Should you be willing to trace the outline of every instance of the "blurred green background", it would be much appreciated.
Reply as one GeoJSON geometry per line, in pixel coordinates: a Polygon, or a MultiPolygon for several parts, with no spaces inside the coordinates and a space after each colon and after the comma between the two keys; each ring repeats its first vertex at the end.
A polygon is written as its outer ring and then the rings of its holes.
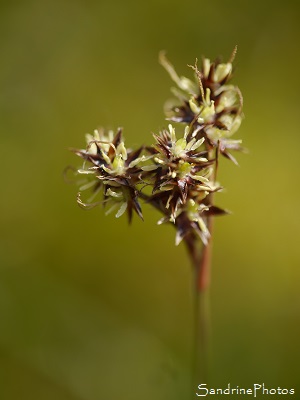
{"type": "Polygon", "coordinates": [[[228,58],[235,44],[238,48],[234,81],[243,91],[245,119],[237,135],[250,150],[248,155],[237,154],[240,168],[222,159],[219,179],[228,190],[217,198],[218,204],[232,210],[234,215],[216,220],[211,291],[212,357],[210,371],[210,386],[215,387],[230,384],[247,387],[263,382],[269,387],[299,388],[300,329],[299,162],[299,31],[299,2],[250,1],[133,1],[1,0],[0,19],[0,61],[1,190],[0,207],[0,398],[7,400],[42,400],[188,399],[192,350],[191,270],[184,246],[174,247],[175,233],[171,226],[155,226],[159,215],[145,206],[145,223],[135,218],[132,226],[128,228],[126,218],[105,217],[101,208],[83,212],[76,204],[77,187],[65,184],[62,173],[66,165],[80,166],[80,160],[68,151],[68,147],[84,147],[84,134],[101,125],[112,128],[123,126],[127,146],[152,143],[152,133],[166,126],[162,105],[170,96],[171,80],[157,61],[158,52],[164,48],[180,74],[189,74],[187,64],[204,55],[212,59],[219,55],[228,58]]]}

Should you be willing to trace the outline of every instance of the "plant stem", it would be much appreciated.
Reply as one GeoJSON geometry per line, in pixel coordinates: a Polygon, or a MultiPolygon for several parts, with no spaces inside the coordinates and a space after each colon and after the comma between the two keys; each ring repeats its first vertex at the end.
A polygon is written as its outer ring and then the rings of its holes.
{"type": "MultiPolygon", "coordinates": [[[[210,233],[210,237],[206,246],[200,247],[197,238],[194,233],[188,233],[184,238],[185,243],[190,257],[192,261],[193,271],[194,272],[192,290],[193,295],[194,321],[194,350],[193,365],[192,388],[192,398],[195,399],[195,394],[197,387],[200,383],[208,383],[208,377],[209,357],[210,319],[209,296],[210,271],[212,244],[213,216],[207,215],[207,227],[210,233]]],[[[140,192],[140,197],[149,202],[157,209],[162,212],[163,211],[159,202],[140,192]]],[[[212,192],[211,199],[212,201],[212,192]]]]}
{"type": "MultiPolygon", "coordinates": [[[[210,348],[210,315],[209,294],[211,267],[212,245],[213,221],[213,217],[210,215],[207,216],[207,227],[210,233],[210,236],[206,245],[201,248],[199,256],[195,256],[195,250],[192,257],[194,270],[193,282],[194,304],[194,336],[193,387],[193,394],[192,398],[195,398],[195,390],[200,383],[207,383],[208,381],[209,358],[210,348]]],[[[215,156],[215,166],[212,179],[215,183],[218,166],[218,147],[214,153],[210,150],[208,153],[208,159],[213,159],[215,156]]],[[[213,204],[213,193],[210,193],[209,199],[211,204],[213,204]]]]}
{"type": "Polygon", "coordinates": [[[195,276],[196,274],[195,280],[196,278],[195,285],[195,291],[203,292],[207,291],[210,285],[211,264],[212,248],[212,240],[213,220],[212,216],[207,216],[207,227],[210,233],[210,237],[206,246],[204,246],[202,250],[200,259],[197,266],[195,267],[196,271],[195,276]]]}
{"type": "MultiPolygon", "coordinates": [[[[195,393],[199,384],[208,382],[210,339],[210,317],[209,294],[210,270],[211,254],[212,240],[210,237],[208,244],[202,248],[201,255],[194,260],[193,290],[194,304],[194,349],[193,366],[192,389],[192,398],[195,399],[195,393]]],[[[208,225],[210,225],[210,233],[212,228],[212,217],[208,217],[208,225]]]]}

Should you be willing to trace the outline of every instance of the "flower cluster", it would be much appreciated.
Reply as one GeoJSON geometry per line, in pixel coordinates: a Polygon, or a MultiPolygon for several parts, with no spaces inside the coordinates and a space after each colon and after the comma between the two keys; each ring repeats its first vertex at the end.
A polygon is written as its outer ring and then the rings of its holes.
{"type": "Polygon", "coordinates": [[[104,198],[102,203],[108,205],[107,215],[117,209],[116,218],[120,217],[126,210],[131,221],[133,209],[143,219],[141,209],[138,199],[138,195],[137,184],[140,183],[140,175],[142,171],[137,165],[146,159],[140,156],[142,148],[133,151],[126,148],[122,139],[122,131],[120,128],[116,134],[112,131],[106,132],[103,130],[95,130],[94,135],[86,134],[87,145],[86,149],[80,150],[74,150],[74,152],[85,160],[82,168],[78,170],[79,174],[88,175],[87,180],[81,188],[81,190],[93,188],[93,197],[86,203],[83,202],[79,192],[78,203],[82,206],[86,206],[98,204],[99,203],[91,203],[92,199],[102,189],[104,198]],[[90,165],[87,167],[86,162],[90,165]]]}
{"type": "Polygon", "coordinates": [[[171,222],[177,227],[176,244],[182,240],[195,241],[199,237],[205,246],[210,238],[209,220],[211,215],[227,213],[213,204],[213,193],[223,188],[216,182],[216,174],[219,153],[236,162],[229,150],[241,150],[241,141],[230,138],[239,127],[242,119],[242,97],[238,88],[228,83],[232,75],[232,62],[235,52],[228,63],[222,63],[218,60],[214,62],[204,58],[200,70],[196,62],[192,68],[194,72],[194,80],[178,76],[174,68],[163,53],[160,56],[160,61],[177,85],[173,92],[177,98],[177,103],[167,110],[167,116],[170,121],[185,124],[184,132],[178,138],[172,124],[157,135],[154,135],[155,143],[150,147],[141,147],[136,150],[126,149],[120,128],[117,132],[101,130],[95,130],[93,135],[86,134],[87,147],[82,150],[72,150],[84,160],[82,168],[77,172],[84,177],[78,196],[78,203],[83,207],[90,207],[102,203],[107,209],[106,214],[116,211],[116,218],[127,212],[130,222],[134,211],[143,219],[140,201],[141,199],[158,209],[164,215],[157,223],[171,222]],[[80,193],[87,189],[92,190],[92,196],[84,203],[80,193]],[[100,194],[104,198],[95,202],[94,198],[100,194]]]}
{"type": "Polygon", "coordinates": [[[177,232],[176,243],[178,244],[191,228],[201,237],[202,241],[206,244],[209,236],[209,232],[202,218],[201,214],[209,209],[206,199],[208,194],[219,189],[209,178],[213,172],[212,167],[214,160],[207,160],[207,150],[200,150],[204,142],[204,138],[197,140],[193,138],[188,139],[189,135],[189,127],[187,126],[182,138],[177,139],[174,127],[169,124],[169,131],[165,130],[161,132],[159,136],[155,136],[156,143],[153,147],[152,152],[154,156],[153,161],[156,166],[153,185],[153,193],[152,200],[159,201],[161,208],[165,210],[165,216],[158,222],[161,223],[171,221],[177,225],[177,232]],[[187,214],[191,226],[183,228],[181,222],[182,218],[177,218],[182,214],[187,214]]]}
{"type": "Polygon", "coordinates": [[[236,160],[228,150],[241,150],[241,140],[235,140],[231,139],[232,135],[237,131],[240,126],[242,119],[242,109],[243,101],[241,93],[238,87],[228,83],[232,77],[232,72],[233,68],[232,64],[236,51],[236,47],[228,63],[223,63],[218,59],[212,63],[208,58],[203,58],[201,68],[198,70],[197,59],[194,66],[190,66],[194,71],[194,80],[178,76],[172,64],[169,62],[164,53],[160,53],[160,62],[168,72],[173,80],[177,84],[177,88],[173,88],[172,90],[177,99],[176,104],[168,108],[166,112],[170,120],[176,122],[192,124],[194,129],[191,134],[198,138],[205,138],[207,148],[211,149],[218,148],[221,154],[230,159],[236,163],[236,160]]]}

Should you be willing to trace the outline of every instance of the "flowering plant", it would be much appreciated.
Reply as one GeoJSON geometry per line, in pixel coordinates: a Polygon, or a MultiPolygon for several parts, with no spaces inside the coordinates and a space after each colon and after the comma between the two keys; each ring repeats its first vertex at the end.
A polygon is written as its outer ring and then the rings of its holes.
{"type": "MultiPolygon", "coordinates": [[[[83,177],[77,199],[79,205],[84,208],[90,208],[100,204],[105,206],[107,215],[113,211],[118,219],[126,212],[130,223],[134,212],[143,219],[141,200],[155,207],[163,215],[157,224],[170,223],[176,227],[176,243],[185,242],[192,261],[195,274],[196,314],[202,314],[198,304],[199,295],[208,287],[212,228],[212,216],[229,213],[214,203],[214,193],[223,189],[216,179],[220,155],[238,164],[231,152],[235,150],[242,150],[241,140],[231,139],[241,125],[243,100],[239,88],[230,83],[233,69],[232,65],[236,52],[235,48],[228,62],[224,64],[219,58],[213,62],[204,57],[199,67],[197,59],[193,66],[189,66],[193,72],[193,79],[178,76],[173,66],[162,51],[159,57],[160,62],[177,86],[171,90],[176,97],[172,105],[166,108],[166,116],[170,122],[169,127],[154,135],[155,143],[151,146],[143,146],[137,149],[126,148],[121,127],[116,132],[100,129],[86,135],[86,147],[82,149],[71,149],[84,160],[82,167],[76,172],[83,177]],[[181,135],[177,133],[172,123],[185,125],[181,135]],[[82,200],[81,193],[87,190],[91,191],[91,195],[86,202],[82,200]]],[[[205,333],[205,320],[198,315],[202,337],[205,333]]]]}
{"type": "Polygon", "coordinates": [[[154,137],[155,143],[150,147],[141,147],[135,150],[126,148],[121,127],[115,132],[102,129],[94,131],[93,135],[87,134],[86,139],[87,144],[85,149],[73,149],[74,152],[84,160],[82,168],[78,170],[78,174],[86,176],[80,187],[77,199],[80,206],[88,209],[102,203],[106,208],[106,214],[116,211],[117,218],[126,212],[130,222],[134,211],[143,220],[140,200],[144,200],[159,210],[163,215],[158,224],[170,222],[177,228],[176,245],[185,240],[195,268],[199,269],[199,254],[196,250],[198,241],[202,242],[204,246],[208,246],[211,235],[211,216],[227,214],[227,211],[214,205],[213,194],[223,189],[217,181],[218,158],[220,154],[238,164],[231,151],[242,150],[241,141],[231,138],[239,127],[242,119],[242,96],[238,87],[228,83],[232,77],[232,62],[236,52],[235,48],[228,62],[223,64],[219,59],[213,62],[204,57],[199,68],[197,59],[194,66],[190,66],[194,73],[194,80],[178,76],[173,66],[166,57],[165,53],[161,53],[159,60],[178,87],[171,89],[176,97],[175,104],[166,109],[167,119],[174,123],[185,124],[183,135],[178,136],[172,124],[154,137]],[[81,197],[81,192],[88,189],[92,191],[92,195],[85,203],[81,197]],[[101,191],[104,200],[93,201],[101,191]]]}

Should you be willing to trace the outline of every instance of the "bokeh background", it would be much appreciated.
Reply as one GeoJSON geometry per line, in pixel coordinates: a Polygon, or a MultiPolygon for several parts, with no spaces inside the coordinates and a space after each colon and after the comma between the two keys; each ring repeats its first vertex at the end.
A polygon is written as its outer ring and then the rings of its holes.
{"type": "Polygon", "coordinates": [[[127,146],[152,143],[151,133],[165,127],[163,105],[170,96],[171,80],[157,61],[159,51],[164,48],[180,74],[189,74],[187,64],[204,55],[212,59],[221,54],[227,60],[236,43],[238,48],[234,81],[243,91],[245,119],[238,134],[250,152],[238,155],[239,168],[222,159],[219,179],[228,190],[218,196],[218,204],[232,210],[234,215],[216,220],[211,291],[211,358],[209,383],[211,387],[234,386],[247,387],[264,382],[267,387],[299,388],[300,333],[299,158],[299,76],[299,2],[290,0],[284,2],[264,1],[140,1],[2,0],[0,14],[0,141],[1,145],[0,252],[0,398],[7,400],[46,400],[189,399],[192,350],[192,327],[191,272],[184,246],[174,247],[174,231],[171,226],[155,226],[160,215],[144,206],[145,222],[136,219],[130,228],[125,218],[106,217],[100,208],[84,212],[76,204],[77,187],[64,183],[63,172],[66,165],[80,166],[79,160],[68,151],[68,147],[84,147],[84,135],[100,125],[114,129],[123,125],[127,146]]]}

